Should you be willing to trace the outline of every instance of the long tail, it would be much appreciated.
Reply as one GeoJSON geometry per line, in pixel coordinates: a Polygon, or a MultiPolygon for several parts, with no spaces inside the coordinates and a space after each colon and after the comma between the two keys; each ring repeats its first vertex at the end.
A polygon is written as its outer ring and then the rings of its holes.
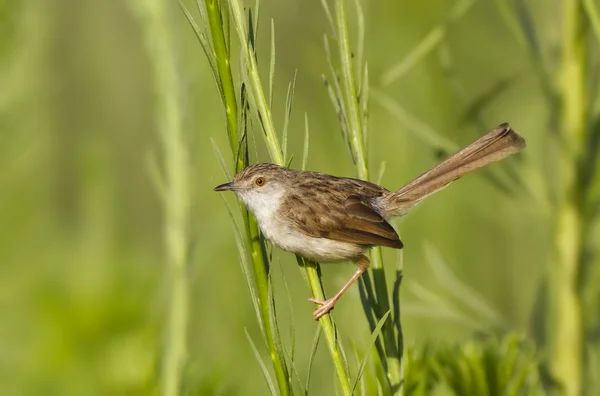
{"type": "Polygon", "coordinates": [[[426,172],[395,192],[385,197],[383,204],[389,217],[402,215],[424,198],[442,189],[455,180],[466,174],[493,162],[501,160],[508,156],[520,151],[527,146],[524,138],[511,128],[508,123],[503,123],[488,133],[426,172]]]}

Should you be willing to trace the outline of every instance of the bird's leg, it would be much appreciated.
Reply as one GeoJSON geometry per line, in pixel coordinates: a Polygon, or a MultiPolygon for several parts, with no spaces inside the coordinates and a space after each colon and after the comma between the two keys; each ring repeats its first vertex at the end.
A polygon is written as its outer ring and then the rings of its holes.
{"type": "Polygon", "coordinates": [[[334,308],[334,306],[337,301],[343,294],[369,267],[370,263],[369,259],[365,256],[360,256],[356,261],[358,268],[349,280],[340,290],[335,296],[325,301],[313,298],[310,298],[309,301],[313,302],[320,305],[320,308],[314,311],[313,316],[316,321],[322,316],[327,313],[334,308]]]}

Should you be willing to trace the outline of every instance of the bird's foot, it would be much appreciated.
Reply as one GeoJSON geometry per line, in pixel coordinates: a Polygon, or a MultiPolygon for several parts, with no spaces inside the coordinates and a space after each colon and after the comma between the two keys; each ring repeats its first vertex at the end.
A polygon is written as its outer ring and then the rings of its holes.
{"type": "Polygon", "coordinates": [[[327,313],[333,309],[335,304],[337,300],[335,297],[327,300],[321,300],[314,298],[309,298],[309,301],[317,304],[321,306],[318,309],[314,311],[313,316],[315,320],[317,320],[327,313]]]}

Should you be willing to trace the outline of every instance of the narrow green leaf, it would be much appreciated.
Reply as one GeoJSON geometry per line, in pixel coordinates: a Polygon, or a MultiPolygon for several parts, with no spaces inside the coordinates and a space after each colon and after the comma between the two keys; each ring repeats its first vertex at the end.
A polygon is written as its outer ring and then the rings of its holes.
{"type": "Polygon", "coordinates": [[[305,135],[303,149],[302,166],[301,170],[306,170],[307,163],[308,159],[309,147],[309,130],[308,117],[306,111],[305,113],[305,135]]]}
{"type": "Polygon", "coordinates": [[[310,388],[310,383],[312,372],[312,367],[320,338],[321,332],[321,327],[317,326],[315,334],[313,338],[313,341],[307,369],[307,375],[305,389],[305,396],[307,396],[310,388]]]}
{"type": "Polygon", "coordinates": [[[166,183],[160,169],[156,155],[152,150],[148,150],[146,154],[146,164],[151,181],[157,193],[160,200],[164,203],[165,199],[166,199],[167,189],[166,183]]]}
{"type": "Polygon", "coordinates": [[[434,49],[445,37],[449,24],[457,19],[461,18],[472,6],[477,0],[461,0],[456,2],[445,21],[436,26],[398,63],[383,74],[381,83],[385,86],[390,84],[401,78],[434,49]]]}
{"type": "Polygon", "coordinates": [[[432,244],[426,242],[425,247],[425,253],[433,273],[440,284],[451,294],[457,298],[465,305],[483,317],[495,326],[503,326],[504,321],[501,314],[488,303],[486,302],[484,298],[467,284],[459,279],[450,268],[432,244]]]}
{"type": "Polygon", "coordinates": [[[228,180],[232,180],[232,177],[228,170],[226,163],[223,156],[218,147],[215,140],[211,136],[211,143],[213,147],[213,151],[214,151],[219,161],[221,168],[227,179],[228,180]]]}
{"type": "Polygon", "coordinates": [[[255,18],[253,26],[254,26],[254,38],[253,36],[254,43],[256,43],[258,34],[259,23],[260,13],[260,0],[256,0],[254,10],[255,8],[255,18]]]}
{"type": "Polygon", "coordinates": [[[400,79],[408,72],[422,59],[432,51],[442,40],[445,37],[446,29],[445,25],[438,25],[427,34],[402,60],[383,74],[381,81],[383,86],[387,86],[400,79]]]}
{"type": "MultiPolygon", "coordinates": [[[[353,390],[352,395],[355,396],[360,396],[364,395],[364,378],[360,378],[359,380],[357,377],[357,382],[359,382],[361,386],[358,389],[356,384],[354,389],[353,390]]],[[[351,347],[354,360],[356,364],[360,364],[361,360],[359,353],[358,347],[354,341],[351,341],[351,347]]]]}
{"type": "MultiPolygon", "coordinates": [[[[404,251],[400,250],[398,253],[398,258],[396,266],[396,277],[394,281],[392,292],[393,319],[397,337],[397,345],[398,359],[401,363],[404,356],[404,336],[401,323],[400,296],[400,289],[403,278],[403,273],[404,251]]],[[[402,368],[404,368],[404,364],[402,364],[402,368]]]]}
{"type": "Polygon", "coordinates": [[[252,14],[252,9],[250,8],[248,9],[247,24],[248,30],[246,34],[247,39],[250,45],[251,53],[250,51],[251,55],[254,59],[257,63],[256,44],[256,34],[255,30],[256,26],[253,21],[252,14]]]}
{"type": "Polygon", "coordinates": [[[368,88],[368,81],[366,82],[360,79],[363,75],[363,71],[362,70],[363,66],[364,52],[365,30],[365,20],[363,10],[359,0],[355,0],[355,4],[357,21],[357,53],[355,58],[356,70],[356,74],[359,78],[357,92],[362,92],[363,88],[366,87],[368,88]]]}
{"type": "Polygon", "coordinates": [[[348,137],[348,134],[346,122],[344,118],[343,110],[340,98],[336,95],[335,91],[335,87],[331,85],[324,75],[322,79],[327,90],[330,100],[333,105],[340,124],[340,128],[343,140],[350,156],[354,164],[356,162],[352,150],[350,140],[348,137]]]}
{"type": "Polygon", "coordinates": [[[272,108],[273,92],[274,85],[275,63],[276,58],[275,47],[275,33],[274,20],[272,17],[271,22],[271,50],[270,59],[269,82],[269,107],[272,108]]]}
{"type": "Polygon", "coordinates": [[[527,48],[527,41],[514,11],[511,7],[512,2],[510,2],[503,0],[495,0],[496,6],[505,23],[512,32],[515,37],[519,43],[521,45],[525,48],[527,48]]]}
{"type": "Polygon", "coordinates": [[[283,266],[279,265],[280,272],[284,287],[284,291],[286,296],[287,306],[287,312],[290,319],[290,324],[289,328],[290,332],[289,336],[290,338],[290,360],[292,364],[294,363],[295,349],[296,338],[295,335],[295,327],[293,324],[293,320],[295,317],[291,296],[286,278],[284,274],[283,266]]]}
{"type": "Polygon", "coordinates": [[[293,161],[294,157],[292,154],[285,165],[285,167],[290,168],[293,161]]]}
{"type": "Polygon", "coordinates": [[[321,3],[324,9],[324,11],[330,26],[332,34],[335,36],[336,32],[335,26],[331,12],[327,3],[327,0],[321,0],[321,3]]]}
{"type": "Polygon", "coordinates": [[[245,334],[249,342],[256,360],[258,362],[264,377],[266,381],[272,396],[277,396],[278,394],[276,391],[273,381],[265,364],[261,358],[260,354],[248,332],[246,327],[244,330],[245,334]]]}
{"type": "Polygon", "coordinates": [[[415,317],[436,319],[436,320],[453,322],[464,325],[471,329],[479,329],[479,325],[474,321],[456,310],[451,308],[437,306],[427,303],[419,303],[407,301],[408,302],[403,302],[402,309],[403,315],[415,317]]]}
{"type": "Polygon", "coordinates": [[[369,64],[365,63],[364,70],[362,78],[362,87],[359,93],[360,109],[363,134],[363,143],[365,151],[368,152],[368,131],[369,103],[369,84],[368,65],[369,64]]]}
{"type": "MultiPolygon", "coordinates": [[[[200,18],[201,20],[204,24],[206,27],[208,24],[208,19],[209,21],[206,11],[206,0],[196,0],[196,5],[198,10],[200,14],[200,18]]],[[[183,5],[183,0],[179,0],[181,5],[183,5]]]]}
{"type": "Polygon", "coordinates": [[[543,60],[542,48],[536,31],[535,20],[531,11],[528,5],[525,1],[520,0],[515,2],[516,6],[516,14],[522,30],[529,44],[529,48],[533,53],[535,58],[541,61],[543,60]]]}
{"type": "Polygon", "coordinates": [[[583,0],[583,5],[591,26],[599,45],[600,43],[600,12],[598,8],[597,2],[593,0],[583,0]]]}
{"type": "Polygon", "coordinates": [[[231,48],[231,36],[230,29],[231,31],[230,21],[230,17],[229,8],[225,1],[219,1],[220,11],[222,16],[224,35],[225,33],[225,39],[227,51],[228,55],[232,53],[231,48]]]}
{"type": "MultiPolygon", "coordinates": [[[[305,389],[296,367],[293,357],[289,356],[286,352],[287,357],[290,362],[290,367],[291,373],[296,380],[300,388],[300,393],[303,394],[307,394],[307,393],[306,389],[305,389]]],[[[290,374],[290,388],[292,388],[292,383],[291,385],[292,378],[290,374]]]]}
{"type": "Polygon", "coordinates": [[[268,104],[266,99],[257,68],[255,54],[252,47],[245,44],[249,40],[244,20],[242,9],[242,5],[240,0],[232,0],[228,2],[233,17],[233,21],[241,43],[242,43],[242,55],[240,58],[245,61],[247,73],[244,73],[244,81],[249,82],[249,93],[250,101],[258,113],[258,117],[264,132],[265,142],[270,154],[272,162],[280,165],[284,164],[282,152],[280,147],[268,104]]]}
{"type": "Polygon", "coordinates": [[[343,94],[339,79],[339,74],[336,70],[333,64],[333,58],[331,52],[327,35],[324,35],[324,47],[326,59],[331,79],[333,92],[337,102],[333,104],[339,108],[342,119],[346,124],[346,118],[345,110],[343,104],[342,98],[343,94]]]}
{"type": "Polygon", "coordinates": [[[322,78],[328,92],[330,100],[334,107],[335,108],[339,123],[343,141],[353,162],[356,163],[355,156],[352,150],[351,142],[350,141],[346,122],[344,116],[342,104],[340,98],[336,96],[333,86],[327,80],[324,75],[322,78]]]}
{"type": "Polygon", "coordinates": [[[433,149],[438,150],[443,150],[450,153],[455,151],[459,148],[455,143],[448,139],[421,120],[411,114],[392,98],[380,91],[373,91],[374,98],[392,115],[399,121],[404,124],[413,135],[420,139],[433,149]]]}
{"type": "Polygon", "coordinates": [[[376,181],[377,184],[381,185],[384,174],[386,170],[387,165],[387,161],[383,160],[382,160],[380,165],[376,181]]]}
{"type": "MultiPolygon", "coordinates": [[[[263,335],[265,330],[260,310],[260,303],[255,285],[254,278],[251,271],[247,255],[247,249],[243,241],[242,233],[240,225],[238,224],[231,208],[221,193],[220,195],[225,204],[233,226],[236,245],[240,259],[240,265],[244,275],[255,311],[255,314],[263,335]]],[[[231,180],[224,159],[217,146],[213,138],[212,140],[213,145],[213,149],[218,158],[222,171],[226,175],[227,180],[231,180]]]]}
{"type": "MultiPolygon", "coordinates": [[[[369,273],[365,272],[359,279],[359,295],[361,300],[361,304],[371,332],[375,331],[377,325],[376,318],[378,317],[380,309],[376,301],[374,290],[369,273]]],[[[386,352],[383,346],[382,340],[377,339],[375,343],[375,348],[380,359],[381,364],[385,366],[384,369],[387,373],[388,366],[387,368],[386,352]]]]}
{"type": "MultiPolygon", "coordinates": [[[[210,45],[205,35],[201,31],[190,12],[186,7],[182,0],[179,0],[178,2],[181,9],[193,30],[202,48],[209,63],[212,73],[219,88],[219,91],[222,92],[222,88],[219,83],[218,74],[218,70],[216,64],[216,60],[214,54],[210,45]]],[[[205,13],[202,17],[203,21],[207,21],[205,13]]],[[[201,13],[203,7],[199,7],[201,9],[201,13]]]]}
{"type": "Polygon", "coordinates": [[[294,93],[296,83],[297,75],[297,70],[296,68],[292,82],[288,86],[286,98],[286,108],[284,117],[284,121],[282,135],[282,145],[284,161],[287,157],[288,133],[289,120],[291,115],[293,103],[294,93]]]}
{"type": "MultiPolygon", "coordinates": [[[[368,343],[369,347],[367,351],[374,346],[377,339],[385,322],[390,315],[390,311],[387,311],[379,321],[372,334],[368,343]]],[[[361,364],[360,364],[356,379],[352,387],[352,393],[355,389],[362,376],[368,360],[370,353],[367,352],[363,357],[361,364]]]]}

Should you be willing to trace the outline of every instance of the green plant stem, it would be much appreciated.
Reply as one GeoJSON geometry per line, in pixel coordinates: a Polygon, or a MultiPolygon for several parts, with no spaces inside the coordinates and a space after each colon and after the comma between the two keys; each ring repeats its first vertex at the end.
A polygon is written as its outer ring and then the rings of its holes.
{"type": "Polygon", "coordinates": [[[285,162],[283,154],[275,128],[268,103],[261,83],[255,56],[253,49],[248,39],[246,26],[244,19],[243,8],[239,0],[230,0],[229,2],[243,52],[250,81],[251,90],[263,127],[265,135],[264,137],[268,151],[273,162],[281,166],[285,166],[285,162]]]}
{"type": "Polygon", "coordinates": [[[339,49],[341,73],[341,81],[343,94],[344,106],[348,111],[346,115],[348,122],[351,144],[352,149],[356,160],[356,164],[360,177],[367,181],[369,177],[368,173],[367,160],[364,145],[362,126],[352,62],[352,55],[350,45],[348,30],[346,4],[346,0],[336,0],[335,7],[337,34],[339,42],[339,49]]]}
{"type": "MultiPolygon", "coordinates": [[[[286,166],[282,150],[276,133],[269,106],[260,80],[255,57],[246,33],[247,31],[242,11],[242,7],[239,0],[231,0],[229,3],[239,39],[242,44],[244,57],[250,80],[250,94],[253,95],[255,103],[264,131],[264,138],[272,161],[277,164],[282,166],[286,166]]],[[[337,341],[337,337],[333,336],[327,336],[326,339],[336,370],[341,388],[350,390],[349,378],[345,370],[345,363],[340,352],[342,347],[337,341]],[[344,370],[337,369],[342,366],[344,370]]],[[[324,294],[320,280],[317,272],[308,270],[307,274],[314,298],[323,299],[324,294]]],[[[320,321],[325,334],[335,335],[335,329],[333,320],[328,313],[325,319],[320,321]]],[[[258,251],[252,251],[258,255],[258,251]]]]}
{"type": "MultiPolygon", "coordinates": [[[[336,373],[340,381],[341,389],[344,395],[349,396],[352,392],[344,357],[342,352],[338,345],[335,325],[330,315],[323,315],[319,320],[324,332],[328,347],[333,360],[336,373]]],[[[320,271],[317,263],[308,260],[304,260],[304,268],[308,277],[309,283],[313,296],[320,300],[325,300],[323,289],[320,279],[320,271]]]]}
{"type": "Polygon", "coordinates": [[[258,294],[260,314],[261,316],[262,327],[269,350],[270,357],[275,373],[281,395],[287,395],[291,394],[291,381],[284,356],[283,351],[276,346],[280,343],[275,340],[278,335],[273,331],[275,324],[271,323],[269,308],[269,291],[268,268],[268,262],[263,248],[257,223],[254,217],[244,208],[244,219],[253,269],[254,278],[258,294]]]}
{"type": "Polygon", "coordinates": [[[211,34],[213,51],[214,51],[217,66],[219,83],[218,83],[226,117],[228,135],[231,149],[236,163],[235,168],[238,173],[243,167],[243,160],[242,156],[238,155],[237,125],[238,109],[233,79],[231,70],[229,44],[227,42],[223,28],[223,20],[220,5],[217,0],[205,0],[205,6],[211,34]]]}
{"type": "Polygon", "coordinates": [[[587,136],[587,96],[586,87],[587,43],[585,31],[586,18],[580,0],[565,0],[563,11],[564,21],[562,63],[560,72],[561,112],[561,140],[569,144],[561,161],[559,172],[559,189],[562,193],[558,201],[555,231],[555,238],[557,249],[557,260],[554,273],[552,293],[555,303],[554,336],[552,346],[552,370],[555,377],[563,387],[565,395],[570,396],[580,395],[582,391],[584,350],[584,326],[580,280],[582,257],[582,249],[585,237],[582,232],[582,197],[584,193],[577,174],[578,163],[583,154],[587,136]]]}
{"type": "Polygon", "coordinates": [[[181,389],[181,379],[186,357],[187,322],[188,318],[188,289],[186,269],[188,260],[187,250],[189,241],[188,225],[190,196],[188,189],[189,183],[189,172],[188,155],[185,138],[182,129],[181,104],[179,98],[179,85],[178,72],[173,51],[175,47],[169,17],[173,3],[168,0],[155,0],[142,3],[132,2],[132,5],[141,18],[148,50],[154,66],[154,83],[156,94],[156,119],[160,141],[164,155],[164,178],[162,195],[164,208],[164,237],[168,274],[168,299],[165,326],[165,344],[160,377],[160,391],[163,396],[177,396],[181,389]]]}
{"type": "MultiPolygon", "coordinates": [[[[283,352],[278,346],[279,344],[270,319],[269,299],[268,262],[264,252],[264,248],[256,220],[251,215],[246,208],[242,205],[243,218],[246,232],[248,247],[252,264],[254,280],[259,301],[260,319],[260,324],[269,350],[269,354],[278,384],[280,395],[289,395],[291,391],[291,383],[283,352]]],[[[236,174],[244,167],[244,157],[238,154],[237,125],[238,110],[230,63],[230,57],[223,27],[223,20],[219,3],[215,0],[207,0],[205,4],[218,71],[217,81],[226,115],[228,133],[230,145],[235,162],[236,174]]]]}
{"type": "MultiPolygon", "coordinates": [[[[336,0],[335,7],[337,34],[339,45],[342,90],[350,138],[351,146],[356,162],[359,177],[364,180],[369,180],[368,166],[364,143],[360,111],[355,79],[353,70],[347,19],[346,0],[336,0]]],[[[398,351],[393,321],[389,320],[384,325],[382,333],[386,350],[386,358],[388,366],[387,375],[392,389],[400,389],[401,377],[400,350],[398,351]]],[[[371,256],[371,265],[375,287],[375,292],[379,309],[376,313],[378,321],[382,318],[384,314],[390,310],[390,306],[386,279],[383,264],[381,248],[373,248],[371,256]]]]}

